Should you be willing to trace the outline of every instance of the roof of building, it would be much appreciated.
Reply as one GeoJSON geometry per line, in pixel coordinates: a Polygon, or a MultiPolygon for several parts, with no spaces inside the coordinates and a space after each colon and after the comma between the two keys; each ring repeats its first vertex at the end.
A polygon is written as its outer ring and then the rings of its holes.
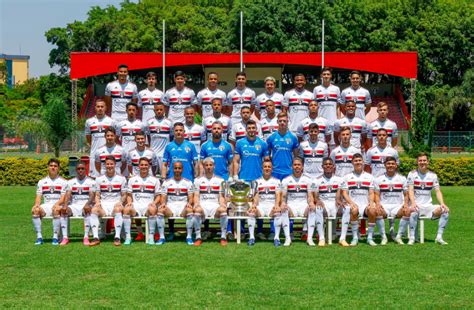
{"type": "Polygon", "coordinates": [[[3,54],[4,53],[0,54],[0,59],[15,60],[13,59],[25,60],[29,60],[30,58],[30,56],[28,55],[13,55],[3,54]]]}

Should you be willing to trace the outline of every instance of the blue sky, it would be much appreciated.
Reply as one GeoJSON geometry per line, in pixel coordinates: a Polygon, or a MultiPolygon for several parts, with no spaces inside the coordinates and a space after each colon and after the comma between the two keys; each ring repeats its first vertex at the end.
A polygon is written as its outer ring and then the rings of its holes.
{"type": "Polygon", "coordinates": [[[64,27],[68,24],[77,20],[82,21],[87,18],[87,13],[91,6],[99,6],[104,7],[108,5],[113,5],[119,7],[119,3],[123,0],[0,0],[0,53],[20,55],[30,55],[30,77],[36,77],[48,74],[52,72],[57,72],[56,68],[50,68],[48,61],[49,51],[54,47],[46,41],[44,33],[51,28],[56,27],[64,27]]]}

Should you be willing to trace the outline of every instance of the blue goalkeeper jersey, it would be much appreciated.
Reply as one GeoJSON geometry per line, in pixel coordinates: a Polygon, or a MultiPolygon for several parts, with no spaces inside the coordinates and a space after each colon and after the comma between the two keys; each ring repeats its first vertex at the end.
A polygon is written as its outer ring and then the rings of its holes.
{"type": "Polygon", "coordinates": [[[211,140],[209,140],[201,146],[200,157],[202,161],[207,157],[212,157],[214,161],[215,165],[215,175],[219,176],[225,180],[228,180],[229,176],[228,171],[228,165],[232,162],[233,158],[233,153],[232,146],[227,142],[223,140],[217,143],[216,143],[211,140]]]}
{"type": "Polygon", "coordinates": [[[283,136],[277,131],[272,134],[267,140],[269,150],[270,150],[272,159],[273,167],[273,173],[280,175],[289,175],[292,173],[292,169],[293,151],[299,147],[299,142],[295,135],[288,130],[283,136]]]}
{"type": "Polygon", "coordinates": [[[183,171],[182,175],[183,177],[192,181],[194,180],[194,161],[198,161],[198,155],[195,147],[190,141],[184,140],[180,145],[174,141],[170,142],[165,148],[163,159],[164,162],[168,163],[168,171],[167,178],[171,178],[174,176],[173,167],[174,162],[182,162],[183,166],[183,171]]]}
{"type": "Polygon", "coordinates": [[[256,180],[262,176],[262,162],[265,157],[269,156],[268,147],[266,143],[258,137],[252,141],[246,137],[239,140],[236,145],[235,153],[240,156],[240,164],[239,179],[250,182],[256,180]]]}

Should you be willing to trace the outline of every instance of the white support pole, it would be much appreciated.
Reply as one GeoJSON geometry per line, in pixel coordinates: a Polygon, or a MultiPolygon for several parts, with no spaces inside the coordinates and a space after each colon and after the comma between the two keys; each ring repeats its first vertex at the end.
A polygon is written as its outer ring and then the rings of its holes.
{"type": "Polygon", "coordinates": [[[243,69],[243,13],[241,10],[240,15],[240,70],[242,73],[243,69]]]}
{"type": "Polygon", "coordinates": [[[325,66],[325,39],[324,41],[325,33],[325,21],[326,20],[322,19],[322,63],[321,67],[324,68],[325,66]]]}
{"type": "Polygon", "coordinates": [[[166,85],[165,87],[166,77],[166,72],[165,66],[166,62],[165,47],[165,20],[163,20],[163,23],[162,28],[163,26],[162,33],[162,84],[162,88],[163,94],[166,90],[166,85]]]}

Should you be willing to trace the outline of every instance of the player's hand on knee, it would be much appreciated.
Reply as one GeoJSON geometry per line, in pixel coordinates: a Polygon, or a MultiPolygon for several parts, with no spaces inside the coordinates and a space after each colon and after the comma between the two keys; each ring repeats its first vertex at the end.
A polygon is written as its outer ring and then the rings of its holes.
{"type": "Polygon", "coordinates": [[[449,208],[444,204],[441,204],[441,208],[443,213],[448,213],[449,212],[449,208]]]}

